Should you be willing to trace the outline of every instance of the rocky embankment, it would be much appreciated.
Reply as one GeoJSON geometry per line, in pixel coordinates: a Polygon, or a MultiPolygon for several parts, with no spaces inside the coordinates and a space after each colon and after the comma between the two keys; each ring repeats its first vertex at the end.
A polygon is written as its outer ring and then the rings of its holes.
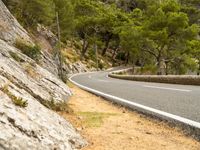
{"type": "Polygon", "coordinates": [[[25,40],[33,45],[33,42],[25,30],[21,27],[17,21],[10,13],[1,0],[0,1],[0,149],[18,150],[27,149],[36,150],[58,149],[66,150],[82,148],[87,143],[82,138],[75,130],[70,123],[48,108],[50,108],[58,104],[65,104],[71,94],[71,92],[69,88],[53,74],[40,66],[33,60],[21,53],[21,51],[12,45],[18,38],[25,40]]]}

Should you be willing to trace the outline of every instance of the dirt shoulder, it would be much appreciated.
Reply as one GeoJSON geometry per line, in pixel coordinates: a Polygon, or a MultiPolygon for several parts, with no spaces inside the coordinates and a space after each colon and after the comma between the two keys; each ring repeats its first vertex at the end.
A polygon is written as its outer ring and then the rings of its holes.
{"type": "Polygon", "coordinates": [[[142,115],[137,113],[113,104],[101,98],[89,93],[82,90],[75,86],[71,85],[71,88],[74,94],[71,99],[69,103],[69,107],[74,111],[70,113],[60,112],[60,116],[61,115],[72,123],[76,128],[89,143],[89,145],[82,150],[156,150],[154,149],[163,150],[170,150],[174,149],[179,150],[199,150],[200,146],[200,143],[194,140],[193,138],[185,136],[179,129],[170,127],[166,124],[146,117],[142,115]]]}

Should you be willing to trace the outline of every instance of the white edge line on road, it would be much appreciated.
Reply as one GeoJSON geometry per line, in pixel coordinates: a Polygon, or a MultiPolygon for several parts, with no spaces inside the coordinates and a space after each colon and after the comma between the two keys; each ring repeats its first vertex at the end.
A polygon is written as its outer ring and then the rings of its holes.
{"type": "MultiPolygon", "coordinates": [[[[89,74],[87,73],[82,73],[80,74],[75,74],[70,77],[69,80],[76,85],[83,89],[91,92],[98,95],[103,97],[105,98],[109,98],[119,102],[124,102],[122,103],[128,104],[135,107],[145,110],[150,112],[155,113],[164,117],[166,117],[170,119],[177,120],[175,121],[181,122],[185,124],[189,125],[193,127],[199,128],[200,130],[200,123],[195,121],[193,121],[189,119],[188,119],[175,115],[162,111],[146,106],[133,102],[129,101],[125,99],[121,98],[111,95],[98,91],[82,85],[72,80],[72,78],[78,75],[85,74],[89,74]]],[[[92,73],[94,73],[93,71],[92,73]]]]}
{"type": "Polygon", "coordinates": [[[143,87],[150,88],[158,89],[171,90],[176,91],[187,92],[191,92],[192,90],[181,89],[171,88],[164,87],[154,86],[143,85],[143,87]]]}

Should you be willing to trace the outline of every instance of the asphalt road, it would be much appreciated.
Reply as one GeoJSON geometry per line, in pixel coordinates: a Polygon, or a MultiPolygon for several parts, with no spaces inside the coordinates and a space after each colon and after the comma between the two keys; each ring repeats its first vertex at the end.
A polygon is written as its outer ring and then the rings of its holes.
{"type": "Polygon", "coordinates": [[[180,85],[170,84],[156,83],[140,82],[123,80],[115,79],[108,77],[108,71],[104,71],[106,72],[89,73],[77,75],[72,77],[71,80],[79,84],[92,89],[117,97],[125,99],[129,101],[149,107],[158,110],[178,116],[200,123],[200,86],[180,85]]]}

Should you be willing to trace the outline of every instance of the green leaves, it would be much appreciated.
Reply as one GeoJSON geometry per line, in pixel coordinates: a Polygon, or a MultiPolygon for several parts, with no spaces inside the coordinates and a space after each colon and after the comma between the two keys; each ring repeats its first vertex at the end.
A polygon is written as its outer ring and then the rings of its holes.
{"type": "Polygon", "coordinates": [[[74,23],[75,25],[74,18],[74,7],[71,1],[67,0],[54,0],[55,10],[55,14],[57,11],[59,19],[59,20],[61,31],[61,37],[64,42],[72,33],[74,29],[74,23]]]}
{"type": "Polygon", "coordinates": [[[179,13],[175,12],[171,12],[173,13],[169,13],[169,15],[167,19],[168,19],[167,21],[168,25],[167,23],[169,31],[169,32],[174,33],[187,27],[188,27],[188,23],[189,19],[188,20],[187,14],[186,14],[182,12],[177,12],[179,13]]]}
{"type": "Polygon", "coordinates": [[[181,8],[181,7],[177,0],[168,0],[164,1],[161,5],[162,10],[166,13],[173,12],[179,12],[181,8]]]}
{"type": "MultiPolygon", "coordinates": [[[[55,12],[58,12],[61,30],[61,35],[63,41],[71,37],[82,40],[82,52],[86,53],[87,49],[92,49],[92,45],[96,43],[99,49],[102,49],[102,55],[105,54],[107,49],[118,49],[126,58],[126,56],[138,61],[143,66],[146,64],[157,66],[159,71],[159,64],[164,63],[172,73],[177,72],[174,70],[180,70],[179,73],[186,72],[187,70],[192,68],[190,64],[194,66],[193,63],[194,58],[198,60],[200,56],[199,51],[199,41],[198,37],[200,32],[199,21],[200,15],[199,0],[133,0],[131,1],[121,0],[116,1],[94,0],[25,0],[21,0],[18,2],[12,3],[13,5],[9,7],[14,11],[17,17],[25,26],[30,27],[35,26],[39,23],[49,26],[56,32],[55,27],[55,12]]],[[[11,0],[8,2],[4,0],[7,5],[11,5],[11,0]]]]}

